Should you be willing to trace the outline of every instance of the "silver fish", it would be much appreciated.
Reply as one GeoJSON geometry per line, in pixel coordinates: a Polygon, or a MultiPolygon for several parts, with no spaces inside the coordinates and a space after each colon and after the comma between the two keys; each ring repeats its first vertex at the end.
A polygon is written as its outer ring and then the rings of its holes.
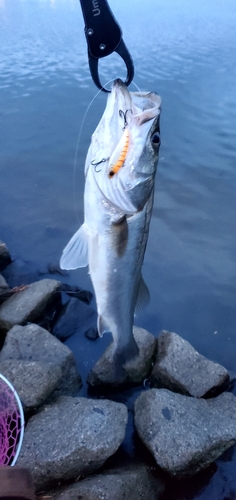
{"type": "Polygon", "coordinates": [[[148,301],[149,295],[147,288],[143,281],[141,272],[147,240],[153,203],[154,187],[160,141],[159,121],[161,100],[158,94],[150,92],[129,92],[122,80],[116,80],[108,97],[105,111],[92,137],[85,164],[84,223],[71,239],[63,251],[60,261],[60,267],[67,270],[88,266],[95,293],[98,316],[98,330],[100,337],[105,332],[112,332],[114,344],[114,364],[117,374],[121,366],[138,354],[138,348],[132,333],[135,307],[148,301]]]}

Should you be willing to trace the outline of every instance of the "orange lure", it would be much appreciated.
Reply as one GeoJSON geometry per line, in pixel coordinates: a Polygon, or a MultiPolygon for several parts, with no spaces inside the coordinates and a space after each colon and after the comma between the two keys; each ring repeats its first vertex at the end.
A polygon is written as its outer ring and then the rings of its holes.
{"type": "Polygon", "coordinates": [[[111,166],[109,169],[108,177],[111,178],[115,175],[124,164],[126,158],[130,140],[129,133],[127,128],[126,127],[121,138],[110,159],[110,162],[111,166]]]}

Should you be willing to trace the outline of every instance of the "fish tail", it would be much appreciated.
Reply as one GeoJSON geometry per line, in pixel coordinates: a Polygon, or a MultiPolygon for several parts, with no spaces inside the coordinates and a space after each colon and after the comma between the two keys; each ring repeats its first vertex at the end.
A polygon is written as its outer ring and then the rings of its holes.
{"type": "Polygon", "coordinates": [[[127,345],[126,345],[121,348],[122,347],[117,347],[115,351],[113,359],[114,369],[114,377],[117,382],[119,382],[119,380],[123,380],[125,375],[124,365],[129,361],[133,359],[137,356],[139,355],[139,349],[133,337],[132,337],[127,345]]]}

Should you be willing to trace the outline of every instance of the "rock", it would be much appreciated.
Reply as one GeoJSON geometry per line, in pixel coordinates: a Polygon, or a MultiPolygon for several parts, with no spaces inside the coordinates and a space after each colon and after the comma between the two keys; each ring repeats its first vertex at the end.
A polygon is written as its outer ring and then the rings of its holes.
{"type": "Polygon", "coordinates": [[[60,384],[62,377],[62,369],[58,366],[48,364],[41,362],[22,360],[6,360],[1,362],[0,363],[0,373],[4,375],[13,385],[19,396],[25,411],[35,409],[44,403],[53,391],[60,384]]]}
{"type": "Polygon", "coordinates": [[[16,499],[21,500],[35,500],[35,490],[30,472],[26,469],[24,469],[17,467],[3,466],[1,462],[0,473],[0,485],[1,487],[0,492],[0,496],[1,500],[12,500],[16,499]]]}
{"type": "Polygon", "coordinates": [[[11,290],[4,277],[0,274],[0,304],[7,298],[10,296],[11,290]]]}
{"type": "Polygon", "coordinates": [[[93,295],[90,291],[81,289],[80,287],[72,285],[70,285],[62,283],[61,286],[61,291],[66,292],[68,295],[78,299],[88,304],[90,303],[93,297],[93,295]]]}
{"type": "Polygon", "coordinates": [[[114,343],[112,342],[90,372],[87,379],[87,383],[93,387],[102,386],[110,386],[115,387],[119,385],[137,385],[142,384],[143,380],[149,376],[156,354],[156,339],[150,333],[143,329],[138,327],[134,327],[133,330],[134,337],[139,349],[139,355],[135,358],[124,365],[124,371],[123,378],[117,382],[114,376],[113,358],[114,350],[114,343]]]}
{"type": "Polygon", "coordinates": [[[50,371],[52,367],[55,367],[56,373],[62,372],[63,377],[58,380],[57,393],[77,393],[81,387],[81,378],[77,371],[73,354],[69,348],[58,340],[46,330],[35,324],[30,324],[24,327],[18,325],[14,326],[7,334],[4,345],[0,354],[0,363],[6,360],[37,362],[41,365],[42,370],[46,369],[45,365],[50,365],[46,368],[50,371]]]}
{"type": "Polygon", "coordinates": [[[229,389],[227,389],[233,391],[233,388],[234,390],[236,383],[235,385],[236,381],[236,372],[231,370],[228,370],[229,378],[229,389]]]}
{"type": "Polygon", "coordinates": [[[192,475],[205,468],[236,442],[236,397],[230,393],[224,393],[216,398],[204,400],[173,393],[165,389],[152,389],[140,394],[135,403],[135,426],[140,438],[153,455],[158,465],[164,470],[173,476],[180,478],[192,475]]]}
{"type": "Polygon", "coordinates": [[[39,281],[25,287],[25,289],[15,294],[5,301],[0,307],[0,330],[6,332],[13,326],[17,324],[22,324],[35,321],[41,317],[50,303],[55,299],[55,295],[58,291],[60,287],[60,283],[55,280],[44,279],[44,280],[39,281]]]}
{"type": "Polygon", "coordinates": [[[3,292],[6,291],[10,290],[10,288],[4,277],[0,274],[0,292],[3,291],[3,292]]]}
{"type": "Polygon", "coordinates": [[[71,298],[63,307],[59,315],[53,328],[52,332],[55,336],[61,340],[64,340],[76,333],[80,334],[84,334],[89,328],[96,326],[97,318],[97,313],[92,307],[81,301],[76,298],[71,298]]]}
{"type": "Polygon", "coordinates": [[[39,273],[37,269],[34,264],[30,262],[26,262],[20,259],[15,259],[4,269],[3,274],[8,283],[12,288],[15,287],[24,285],[32,283],[39,280],[39,273]]]}
{"type": "Polygon", "coordinates": [[[144,464],[136,464],[106,470],[101,473],[79,481],[70,486],[64,487],[60,490],[54,492],[49,492],[49,495],[52,500],[73,500],[77,499],[90,500],[157,500],[163,495],[164,487],[162,480],[154,476],[148,466],[144,464]]]}
{"type": "Polygon", "coordinates": [[[95,340],[100,337],[99,336],[97,328],[93,327],[92,327],[87,330],[86,330],[84,334],[86,338],[88,338],[90,340],[95,340]]]}
{"type": "Polygon", "coordinates": [[[47,271],[51,274],[59,274],[63,276],[67,276],[69,274],[68,271],[60,269],[59,261],[55,261],[57,262],[52,262],[48,263],[47,267],[47,271]]]}
{"type": "Polygon", "coordinates": [[[11,259],[9,251],[5,243],[0,240],[0,270],[4,269],[11,261],[11,259]]]}
{"type": "Polygon", "coordinates": [[[24,440],[18,461],[18,466],[30,468],[37,490],[39,490],[60,481],[76,479],[80,475],[85,475],[93,472],[102,466],[107,459],[117,451],[124,438],[128,415],[127,409],[125,405],[106,400],[91,400],[77,397],[73,398],[64,396],[52,405],[45,406],[41,411],[29,420],[25,430],[24,440]]]}
{"type": "Polygon", "coordinates": [[[214,362],[209,360],[200,354],[193,348],[189,342],[185,340],[175,333],[171,332],[163,331],[157,340],[157,355],[150,379],[153,387],[166,388],[179,393],[196,397],[203,397],[207,395],[214,395],[222,391],[229,382],[229,377],[228,373],[224,367],[214,362]]]}

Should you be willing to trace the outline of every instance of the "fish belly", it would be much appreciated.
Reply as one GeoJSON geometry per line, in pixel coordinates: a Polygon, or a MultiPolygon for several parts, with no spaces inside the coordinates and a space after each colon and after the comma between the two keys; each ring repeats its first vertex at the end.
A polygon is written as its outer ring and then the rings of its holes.
{"type": "Polygon", "coordinates": [[[138,354],[138,349],[133,336],[134,311],[139,293],[141,278],[141,270],[147,241],[152,204],[152,196],[143,210],[129,217],[124,217],[119,224],[110,222],[114,215],[104,208],[104,204],[98,204],[96,215],[97,228],[93,227],[94,236],[89,239],[89,270],[95,293],[98,316],[98,328],[100,336],[107,331],[111,332],[114,340],[114,357],[115,369],[138,354]]]}

